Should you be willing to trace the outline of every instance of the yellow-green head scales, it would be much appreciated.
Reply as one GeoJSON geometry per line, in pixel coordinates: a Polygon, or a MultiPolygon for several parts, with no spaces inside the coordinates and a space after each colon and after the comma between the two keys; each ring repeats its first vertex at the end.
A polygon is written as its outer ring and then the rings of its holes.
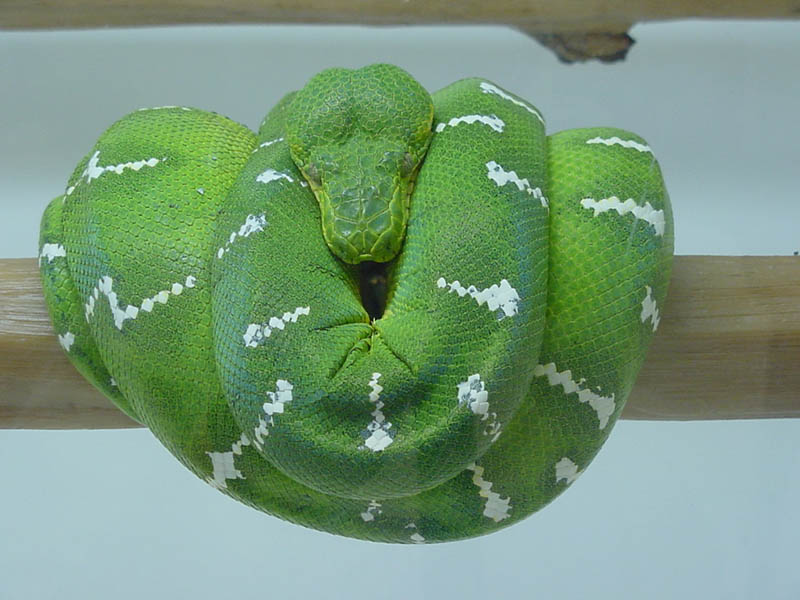
{"type": "Polygon", "coordinates": [[[423,160],[432,135],[433,103],[427,91],[406,72],[392,65],[378,64],[355,70],[337,68],[325,70],[314,77],[296,95],[291,104],[286,133],[292,157],[311,187],[320,205],[323,237],[333,253],[342,260],[351,264],[366,261],[386,262],[394,258],[401,248],[408,220],[410,198],[417,172],[423,160]]]}

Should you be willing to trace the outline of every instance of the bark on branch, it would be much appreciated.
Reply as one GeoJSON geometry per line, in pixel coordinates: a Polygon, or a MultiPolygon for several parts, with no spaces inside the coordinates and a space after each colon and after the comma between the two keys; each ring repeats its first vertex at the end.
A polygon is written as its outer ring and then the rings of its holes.
{"type": "Polygon", "coordinates": [[[0,3],[0,29],[42,29],[224,23],[313,23],[381,25],[434,24],[498,24],[511,26],[529,33],[554,50],[562,60],[569,62],[594,58],[607,61],[622,59],[633,41],[626,33],[631,24],[641,22],[694,18],[757,19],[787,19],[800,17],[800,0],[673,0],[666,2],[655,0],[566,0],[496,0],[490,3],[471,0],[299,0],[232,0],[225,2],[214,0],[64,0],[58,2],[32,2],[28,0],[6,0],[0,3]]]}
{"type": "MultiPolygon", "coordinates": [[[[800,417],[800,257],[742,257],[676,256],[668,301],[650,353],[622,416],[629,419],[682,420],[800,417]]],[[[35,259],[0,259],[0,428],[70,429],[138,427],[94,389],[70,366],[53,332],[43,301],[35,259]]]]}

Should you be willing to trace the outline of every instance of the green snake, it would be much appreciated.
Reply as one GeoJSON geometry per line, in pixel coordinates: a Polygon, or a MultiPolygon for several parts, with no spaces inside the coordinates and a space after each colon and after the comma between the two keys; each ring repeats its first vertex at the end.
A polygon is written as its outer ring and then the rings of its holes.
{"type": "Polygon", "coordinates": [[[614,128],[573,129],[546,137],[541,113],[529,102],[482,78],[463,79],[432,95],[398,66],[379,64],[355,70],[329,69],[314,76],[302,90],[286,95],[266,116],[257,133],[214,113],[180,106],[138,110],[112,125],[77,166],[63,195],[52,200],[41,219],[40,264],[45,296],[58,339],[76,368],[128,415],[148,427],[177,458],[202,479],[241,502],[294,523],[349,537],[397,543],[441,542],[486,534],[525,518],[568,488],[598,452],[623,408],[663,310],[673,253],[672,213],[659,166],[643,138],[614,128]]]}

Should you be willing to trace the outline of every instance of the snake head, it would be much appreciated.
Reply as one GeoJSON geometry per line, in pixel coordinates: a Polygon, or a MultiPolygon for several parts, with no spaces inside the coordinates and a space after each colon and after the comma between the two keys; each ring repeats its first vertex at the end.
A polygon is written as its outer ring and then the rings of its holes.
{"type": "Polygon", "coordinates": [[[402,246],[408,220],[410,200],[417,172],[422,163],[432,136],[433,104],[428,92],[406,72],[392,65],[376,64],[356,70],[337,68],[321,71],[291,101],[285,132],[293,160],[309,184],[320,205],[323,237],[333,253],[346,263],[355,264],[364,261],[385,262],[394,259],[402,246]]]}

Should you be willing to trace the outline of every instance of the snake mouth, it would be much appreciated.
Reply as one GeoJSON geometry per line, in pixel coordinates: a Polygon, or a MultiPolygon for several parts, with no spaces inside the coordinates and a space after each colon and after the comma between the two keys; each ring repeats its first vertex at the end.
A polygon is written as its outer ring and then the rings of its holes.
{"type": "Polygon", "coordinates": [[[382,318],[386,306],[388,293],[389,267],[390,263],[382,262],[366,261],[358,264],[358,275],[359,291],[362,304],[372,322],[382,318]]]}

